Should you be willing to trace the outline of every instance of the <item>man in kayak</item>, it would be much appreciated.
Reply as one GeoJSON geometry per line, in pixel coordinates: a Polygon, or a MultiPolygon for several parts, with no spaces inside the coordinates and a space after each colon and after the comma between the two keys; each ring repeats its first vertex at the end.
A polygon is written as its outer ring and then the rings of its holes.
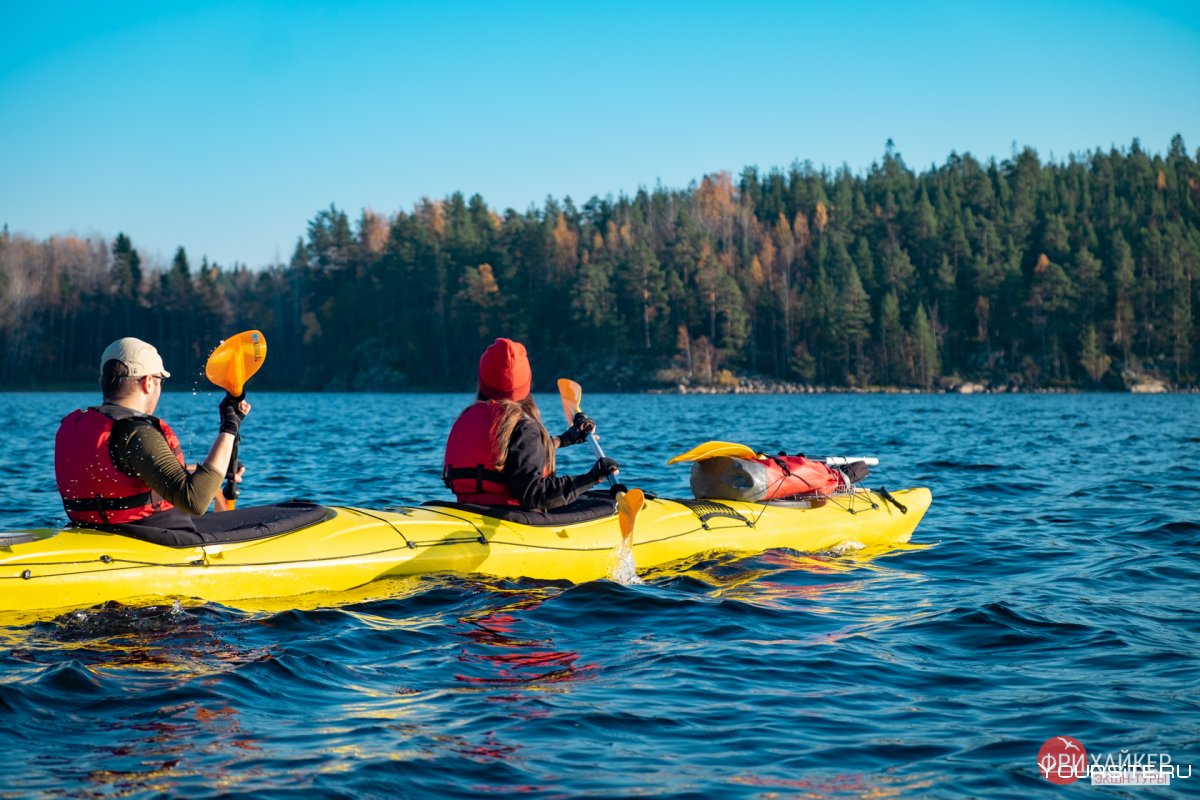
{"type": "Polygon", "coordinates": [[[524,345],[501,337],[486,349],[479,362],[477,401],[462,412],[454,424],[447,440],[443,474],[445,483],[462,503],[517,506],[527,510],[547,511],[569,505],[582,493],[619,470],[617,462],[608,458],[599,459],[587,473],[575,476],[558,476],[555,471],[555,449],[581,443],[595,428],[594,422],[581,413],[575,416],[572,426],[558,436],[551,436],[543,425],[537,405],[530,394],[532,374],[524,345]]]}
{"type": "Polygon", "coordinates": [[[102,354],[100,384],[103,397],[102,405],[72,412],[62,422],[55,439],[55,466],[57,486],[69,518],[76,523],[90,526],[136,524],[172,530],[195,531],[192,516],[203,514],[216,496],[226,473],[240,425],[251,405],[244,398],[227,395],[220,403],[220,431],[204,462],[188,468],[177,437],[167,423],[153,416],[165,380],[170,377],[156,348],[131,336],[113,342],[102,354]]]}

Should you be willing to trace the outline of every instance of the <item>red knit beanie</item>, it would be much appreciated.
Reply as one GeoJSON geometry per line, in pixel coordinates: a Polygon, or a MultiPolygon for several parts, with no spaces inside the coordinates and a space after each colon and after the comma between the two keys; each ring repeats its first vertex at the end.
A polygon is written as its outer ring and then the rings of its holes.
{"type": "Polygon", "coordinates": [[[499,400],[520,401],[530,394],[532,374],[525,347],[521,344],[506,338],[499,338],[488,347],[480,358],[478,374],[480,387],[483,394],[490,399],[499,400]]]}

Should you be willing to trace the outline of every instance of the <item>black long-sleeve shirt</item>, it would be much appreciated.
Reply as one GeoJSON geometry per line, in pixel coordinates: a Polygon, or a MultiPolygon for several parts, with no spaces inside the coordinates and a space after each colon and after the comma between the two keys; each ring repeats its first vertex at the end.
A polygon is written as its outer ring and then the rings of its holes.
{"type": "Polygon", "coordinates": [[[223,476],[204,463],[198,464],[193,472],[180,464],[160,430],[154,426],[147,415],[133,414],[114,421],[110,437],[110,454],[116,466],[127,474],[138,477],[167,502],[192,515],[202,515],[220,488],[223,476]]]}
{"type": "Polygon", "coordinates": [[[601,478],[593,478],[590,473],[575,476],[543,475],[547,457],[538,426],[532,420],[522,419],[515,427],[511,438],[504,472],[508,477],[510,491],[525,509],[547,511],[570,504],[583,492],[600,482],[601,478]]]}

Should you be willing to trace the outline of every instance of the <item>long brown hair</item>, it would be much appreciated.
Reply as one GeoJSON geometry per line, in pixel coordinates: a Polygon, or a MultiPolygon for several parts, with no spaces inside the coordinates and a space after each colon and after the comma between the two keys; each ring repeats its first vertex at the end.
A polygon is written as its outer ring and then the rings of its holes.
{"type": "MultiPolygon", "coordinates": [[[[495,422],[492,433],[492,440],[496,443],[497,461],[494,466],[497,471],[503,471],[507,461],[509,446],[515,426],[523,419],[531,420],[536,426],[546,453],[545,474],[552,474],[555,470],[555,448],[551,437],[541,420],[540,412],[531,394],[519,401],[495,400],[502,407],[502,413],[495,422]]],[[[478,399],[487,400],[481,393],[478,399]]]]}

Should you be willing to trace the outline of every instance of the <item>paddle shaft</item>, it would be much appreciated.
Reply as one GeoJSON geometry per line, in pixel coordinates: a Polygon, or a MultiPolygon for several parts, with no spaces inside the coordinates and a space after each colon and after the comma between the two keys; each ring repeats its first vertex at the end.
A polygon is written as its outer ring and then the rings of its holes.
{"type": "MultiPolygon", "coordinates": [[[[568,425],[573,425],[575,415],[582,412],[581,404],[582,396],[582,389],[579,384],[571,380],[560,378],[557,382],[562,403],[564,415],[568,425]]],[[[594,432],[588,436],[589,443],[597,460],[605,458],[604,453],[594,432]]],[[[612,475],[605,475],[609,486],[617,486],[616,482],[612,475]]]]}
{"type": "MultiPolygon", "coordinates": [[[[594,454],[598,460],[606,457],[603,451],[596,435],[593,433],[588,436],[588,440],[594,454]]],[[[616,482],[614,478],[611,474],[606,474],[606,478],[610,486],[615,486],[616,482]]]]}
{"type": "Polygon", "coordinates": [[[239,495],[239,488],[237,484],[236,477],[238,466],[238,452],[240,440],[240,433],[235,434],[229,463],[226,475],[226,480],[223,490],[223,495],[228,502],[228,507],[232,508],[239,495]]]}
{"type": "MultiPolygon", "coordinates": [[[[644,504],[645,498],[642,489],[637,488],[628,491],[614,490],[614,499],[617,503],[619,522],[622,538],[622,546],[628,549],[632,547],[632,536],[637,516],[644,504]]],[[[557,382],[563,407],[564,415],[569,425],[573,425],[575,415],[581,412],[582,388],[574,381],[560,378],[557,382]]],[[[594,454],[599,462],[606,457],[594,432],[587,437],[594,454]]],[[[616,489],[619,485],[611,474],[606,474],[608,485],[616,489]]],[[[628,551],[632,559],[632,550],[628,551]]]]}

